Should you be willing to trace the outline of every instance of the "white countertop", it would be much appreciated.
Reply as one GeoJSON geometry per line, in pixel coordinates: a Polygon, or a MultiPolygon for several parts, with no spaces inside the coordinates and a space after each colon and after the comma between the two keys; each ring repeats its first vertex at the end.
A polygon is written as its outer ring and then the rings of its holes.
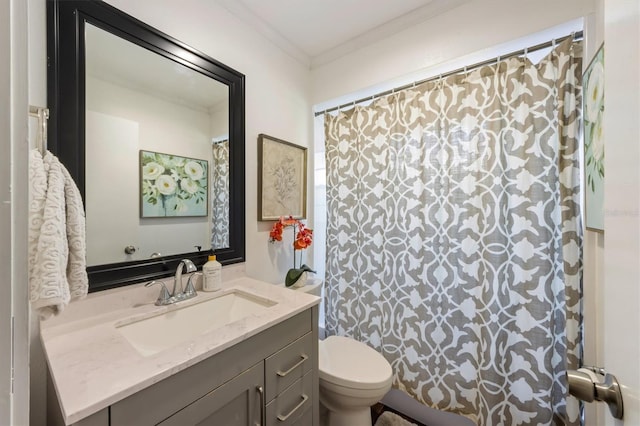
{"type": "Polygon", "coordinates": [[[160,307],[154,305],[159,289],[157,285],[147,289],[141,284],[91,294],[84,300],[72,303],[61,315],[41,323],[41,339],[65,422],[69,424],[76,422],[163,379],[187,368],[319,303],[319,298],[301,291],[294,291],[275,285],[244,277],[235,277],[227,280],[223,271],[223,290],[214,293],[198,292],[198,297],[172,305],[160,307]],[[177,346],[150,356],[141,356],[115,327],[126,318],[151,316],[228,293],[233,289],[237,289],[279,302],[260,313],[253,314],[231,324],[201,335],[196,339],[188,340],[177,346]]]}

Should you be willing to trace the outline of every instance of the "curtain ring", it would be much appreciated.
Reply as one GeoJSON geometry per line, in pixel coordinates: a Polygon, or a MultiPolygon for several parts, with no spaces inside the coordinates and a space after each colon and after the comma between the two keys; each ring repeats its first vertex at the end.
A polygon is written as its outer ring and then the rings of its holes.
{"type": "Polygon", "coordinates": [[[527,59],[528,59],[528,49],[526,46],[524,49],[524,58],[527,59]]]}

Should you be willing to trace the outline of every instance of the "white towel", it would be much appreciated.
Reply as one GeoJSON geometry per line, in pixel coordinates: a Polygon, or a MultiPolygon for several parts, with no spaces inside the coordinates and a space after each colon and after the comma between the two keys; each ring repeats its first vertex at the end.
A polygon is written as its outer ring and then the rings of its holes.
{"type": "Polygon", "coordinates": [[[33,307],[39,310],[41,317],[45,318],[62,311],[71,300],[86,296],[88,288],[88,279],[86,271],[86,250],[84,209],[79,191],[69,173],[54,155],[47,151],[43,159],[38,149],[30,152],[30,175],[31,197],[29,216],[29,252],[30,298],[33,307]]]}

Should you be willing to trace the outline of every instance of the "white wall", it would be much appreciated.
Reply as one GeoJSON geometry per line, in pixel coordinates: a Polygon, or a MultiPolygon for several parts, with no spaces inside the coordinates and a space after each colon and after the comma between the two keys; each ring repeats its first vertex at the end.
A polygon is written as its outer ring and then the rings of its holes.
{"type": "Polygon", "coordinates": [[[605,110],[604,114],[605,156],[605,188],[604,281],[603,285],[604,315],[604,366],[617,377],[623,388],[625,417],[623,422],[614,422],[608,413],[606,424],[640,425],[640,308],[640,203],[640,2],[636,0],[604,0],[605,76],[605,110]]]}
{"type": "Polygon", "coordinates": [[[28,286],[26,272],[26,218],[27,200],[24,196],[27,189],[27,176],[26,169],[28,92],[27,87],[27,6],[22,1],[13,0],[0,3],[0,107],[3,112],[0,121],[0,206],[0,424],[28,424],[28,320],[26,300],[28,286]],[[13,328],[17,334],[12,338],[13,328]],[[12,376],[12,367],[16,370],[12,376]]]}
{"type": "MultiPolygon", "coordinates": [[[[11,255],[12,251],[11,245],[12,213],[10,201],[11,197],[11,160],[10,156],[2,155],[0,159],[0,198],[1,202],[0,207],[0,280],[11,285],[0,285],[0,349],[0,412],[0,423],[10,424],[12,412],[11,371],[12,341],[11,337],[12,297],[11,255]]],[[[0,63],[0,104],[3,110],[12,110],[11,99],[11,32],[10,3],[6,2],[0,5],[0,56],[9,59],[0,63]]],[[[0,117],[0,149],[4,152],[10,152],[13,144],[11,137],[11,116],[3,113],[0,117]]]]}
{"type": "Polygon", "coordinates": [[[459,66],[463,66],[473,62],[463,62],[471,55],[582,17],[593,11],[592,2],[583,0],[476,0],[460,6],[421,24],[407,29],[402,32],[354,52],[335,61],[313,70],[312,89],[313,105],[336,101],[354,100],[344,96],[352,93],[365,92],[367,88],[392,87],[414,81],[416,75],[442,64],[463,59],[459,66]]]}
{"type": "Polygon", "coordinates": [[[229,112],[228,103],[225,101],[214,106],[210,109],[211,121],[211,128],[210,132],[212,137],[214,141],[219,141],[223,139],[227,139],[229,135],[229,112]]]}
{"type": "MultiPolygon", "coordinates": [[[[30,12],[33,4],[20,0],[9,0],[0,4],[0,55],[1,60],[0,83],[0,108],[3,112],[0,122],[0,186],[0,278],[0,365],[0,424],[29,425],[29,328],[27,258],[28,165],[29,131],[28,105],[32,103],[45,105],[41,96],[45,91],[31,90],[30,84],[33,76],[29,71],[32,60],[37,61],[27,52],[32,40],[37,37],[38,31],[28,31],[28,23],[32,22],[30,12]],[[15,333],[11,337],[11,328],[15,333]],[[12,366],[14,379],[12,384],[12,366]]],[[[36,52],[44,52],[35,41],[36,52]]],[[[44,83],[37,88],[44,89],[44,83]]]]}
{"type": "Polygon", "coordinates": [[[87,265],[93,265],[149,258],[152,253],[158,252],[164,255],[194,251],[197,244],[207,250],[210,245],[210,222],[208,217],[178,218],[139,218],[139,149],[208,160],[211,164],[211,132],[212,118],[209,112],[198,110],[95,78],[87,78],[87,120],[86,129],[87,137],[86,158],[91,167],[87,167],[85,205],[87,216],[87,265]],[[138,249],[133,255],[126,255],[123,248],[131,244],[138,249]]]}
{"type": "MultiPolygon", "coordinates": [[[[46,4],[44,0],[28,0],[28,96],[30,105],[41,106],[47,106],[46,81],[46,4]]],[[[39,335],[39,319],[36,312],[30,312],[29,349],[28,359],[29,365],[29,393],[28,400],[29,410],[27,414],[29,419],[23,423],[19,422],[16,425],[44,426],[46,422],[45,410],[46,398],[46,380],[47,372],[46,363],[39,335]]],[[[36,148],[37,120],[29,118],[29,148],[36,148]]],[[[18,163],[26,167],[28,157],[24,153],[19,159],[18,163]]],[[[25,297],[23,307],[28,310],[28,301],[25,297]]],[[[22,214],[27,215],[27,208],[22,214]]],[[[25,224],[23,232],[27,232],[25,224]]],[[[18,0],[21,4],[24,0],[18,0]]]]}
{"type": "MultiPolygon", "coordinates": [[[[604,362],[603,350],[604,346],[603,331],[604,320],[603,315],[604,285],[604,234],[585,229],[583,249],[583,309],[585,313],[584,320],[584,365],[603,366],[604,362]]],[[[583,64],[583,70],[586,68],[604,40],[604,0],[596,0],[594,13],[590,14],[585,21],[585,52],[583,64]]],[[[600,403],[585,404],[585,426],[604,425],[607,407],[600,403]]]]}
{"type": "MultiPolygon", "coordinates": [[[[248,275],[272,282],[282,282],[292,260],[292,252],[281,251],[267,242],[271,223],[257,222],[257,134],[264,133],[304,146],[311,146],[312,134],[312,122],[310,96],[309,71],[214,2],[207,0],[160,0],[152,2],[144,0],[107,0],[114,6],[222,62],[242,73],[246,76],[246,238],[246,270],[248,275]]],[[[311,211],[312,192],[309,188],[308,211],[311,211]]],[[[308,179],[310,189],[312,179],[308,179]]],[[[314,170],[310,164],[309,171],[314,170]]]]}

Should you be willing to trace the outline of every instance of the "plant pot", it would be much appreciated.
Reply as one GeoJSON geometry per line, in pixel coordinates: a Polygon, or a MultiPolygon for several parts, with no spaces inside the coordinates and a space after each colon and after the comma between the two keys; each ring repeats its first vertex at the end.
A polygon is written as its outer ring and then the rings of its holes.
{"type": "Polygon", "coordinates": [[[302,287],[306,285],[308,272],[306,271],[304,271],[300,276],[289,288],[298,288],[302,287]]]}
{"type": "Polygon", "coordinates": [[[285,280],[285,285],[290,288],[292,287],[297,288],[302,287],[306,285],[308,273],[316,273],[306,265],[302,265],[301,268],[290,269],[287,273],[285,280]]]}
{"type": "Polygon", "coordinates": [[[303,269],[290,269],[287,273],[285,280],[285,285],[289,288],[297,288],[302,287],[306,284],[307,278],[307,271],[303,269]]]}

